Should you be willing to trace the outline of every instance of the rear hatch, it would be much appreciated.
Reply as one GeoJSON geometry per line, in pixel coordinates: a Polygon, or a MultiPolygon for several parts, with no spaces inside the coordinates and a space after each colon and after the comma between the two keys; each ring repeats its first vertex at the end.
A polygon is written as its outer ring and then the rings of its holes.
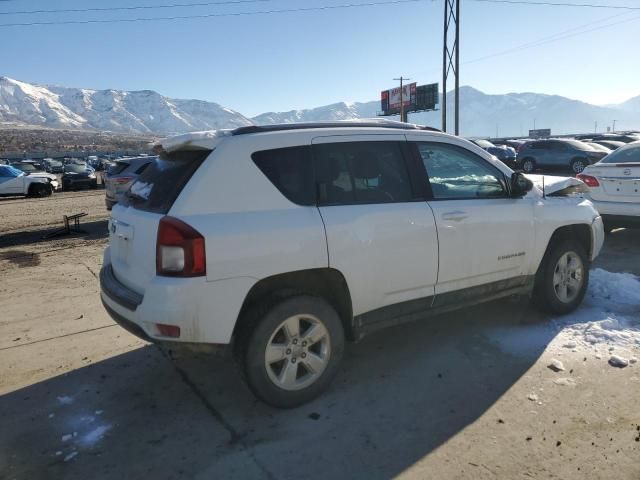
{"type": "Polygon", "coordinates": [[[109,224],[110,259],[115,277],[123,284],[142,295],[145,289],[156,273],[156,242],[159,221],[167,214],[183,189],[212,150],[199,150],[176,151],[162,155],[147,167],[121,199],[119,204],[114,207],[109,224]]]}
{"type": "Polygon", "coordinates": [[[640,163],[603,163],[601,162],[590,167],[584,172],[596,178],[601,188],[590,188],[590,194],[593,199],[599,201],[608,201],[628,203],[640,203],[640,163]]]}

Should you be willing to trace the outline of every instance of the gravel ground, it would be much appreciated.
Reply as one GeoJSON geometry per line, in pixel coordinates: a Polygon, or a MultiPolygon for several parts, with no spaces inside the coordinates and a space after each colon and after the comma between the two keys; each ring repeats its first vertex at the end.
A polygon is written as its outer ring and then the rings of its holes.
{"type": "Polygon", "coordinates": [[[83,212],[89,214],[81,220],[83,224],[107,219],[110,215],[105,206],[105,193],[103,189],[94,190],[59,192],[45,198],[30,198],[16,197],[0,198],[0,247],[9,245],[14,237],[22,237],[26,231],[33,235],[44,234],[57,226],[62,226],[63,215],[71,215],[83,212]]]}
{"type": "MultiPolygon", "coordinates": [[[[387,330],[348,347],[342,368],[329,391],[314,402],[293,410],[274,410],[257,401],[240,380],[230,358],[178,355],[140,341],[113,323],[100,304],[97,278],[106,241],[106,211],[97,192],[55,195],[53,199],[0,201],[1,222],[11,221],[13,233],[0,237],[0,404],[0,479],[105,479],[138,478],[171,479],[292,479],[341,478],[384,479],[394,477],[413,479],[603,479],[638,480],[640,476],[640,363],[618,369],[608,364],[609,354],[640,357],[640,347],[601,344],[596,348],[568,344],[563,323],[537,313],[523,300],[507,299],[387,330]],[[43,241],[35,234],[44,231],[67,211],[89,211],[85,234],[43,241]],[[16,232],[28,222],[20,214],[26,211],[37,226],[26,232],[16,232]],[[563,370],[553,371],[547,365],[561,362],[563,370]]],[[[600,282],[578,314],[597,321],[605,309],[620,320],[637,322],[638,314],[628,305],[621,311],[611,298],[618,289],[608,278],[633,287],[632,280],[615,272],[640,273],[640,231],[617,230],[608,239],[595,267],[612,273],[593,275],[600,282]]],[[[628,328],[617,333],[632,338],[638,331],[628,328]]],[[[632,302],[636,293],[632,287],[627,293],[632,302]]]]}

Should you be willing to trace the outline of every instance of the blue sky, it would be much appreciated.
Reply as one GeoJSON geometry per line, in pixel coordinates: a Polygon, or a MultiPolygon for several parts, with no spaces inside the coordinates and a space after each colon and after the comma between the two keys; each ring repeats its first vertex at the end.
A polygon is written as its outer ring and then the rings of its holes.
{"type": "MultiPolygon", "coordinates": [[[[339,101],[366,101],[378,99],[380,90],[396,86],[392,79],[402,74],[422,83],[441,82],[443,0],[428,0],[414,3],[294,13],[151,22],[20,27],[0,27],[0,74],[26,81],[87,88],[152,89],[170,97],[203,99],[217,102],[251,116],[264,112],[314,107],[339,101]]],[[[640,94],[640,64],[636,61],[640,27],[640,11],[496,4],[461,0],[461,85],[470,85],[487,93],[534,92],[557,94],[598,104],[616,103],[640,94]],[[560,34],[567,38],[502,55],[493,55],[560,34]]],[[[0,24],[18,22],[125,18],[256,11],[382,1],[376,0],[268,0],[255,3],[119,12],[12,15],[0,15],[0,24]]],[[[0,13],[21,10],[103,7],[191,3],[199,0],[13,0],[0,2],[0,13]]],[[[639,6],[638,0],[598,1],[602,4],[639,6]]]]}

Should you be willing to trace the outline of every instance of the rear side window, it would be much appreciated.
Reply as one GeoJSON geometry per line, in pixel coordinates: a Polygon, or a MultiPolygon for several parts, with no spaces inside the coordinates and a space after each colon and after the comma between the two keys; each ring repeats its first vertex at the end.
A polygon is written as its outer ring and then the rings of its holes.
{"type": "Polygon", "coordinates": [[[310,146],[305,146],[285,148],[261,151],[252,154],[252,159],[261,171],[288,200],[299,205],[315,205],[315,191],[310,146]]]}
{"type": "Polygon", "coordinates": [[[319,144],[313,146],[319,205],[370,204],[408,202],[414,198],[407,168],[400,145],[396,142],[351,142],[347,143],[319,144]]]}
{"type": "Polygon", "coordinates": [[[136,209],[157,213],[167,214],[170,209],[184,187],[196,171],[211,152],[210,150],[199,150],[195,151],[179,151],[163,155],[151,162],[126,193],[121,203],[126,206],[130,206],[136,209]]]}

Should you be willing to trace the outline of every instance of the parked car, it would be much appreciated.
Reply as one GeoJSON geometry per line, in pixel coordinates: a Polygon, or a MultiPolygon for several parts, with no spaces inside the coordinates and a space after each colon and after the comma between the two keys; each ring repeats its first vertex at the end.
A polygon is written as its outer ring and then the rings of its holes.
{"type": "Polygon", "coordinates": [[[632,143],[620,148],[608,155],[599,162],[589,166],[577,177],[589,187],[588,196],[602,216],[607,231],[617,227],[633,227],[640,228],[640,143],[632,143]]]}
{"type": "Polygon", "coordinates": [[[62,173],[64,172],[64,168],[63,163],[57,160],[51,159],[45,159],[43,163],[44,163],[44,169],[49,173],[62,173]]]}
{"type": "Polygon", "coordinates": [[[610,149],[611,150],[615,150],[621,147],[626,145],[626,143],[612,140],[595,140],[592,142],[610,149]]]}
{"type": "Polygon", "coordinates": [[[608,154],[613,150],[603,145],[589,141],[582,141],[591,147],[598,151],[605,152],[603,153],[608,154]]]}
{"type": "Polygon", "coordinates": [[[625,143],[629,143],[634,142],[640,140],[640,134],[631,133],[629,134],[602,134],[593,136],[592,139],[595,141],[601,141],[599,140],[608,141],[615,141],[625,143]]]}
{"type": "Polygon", "coordinates": [[[514,168],[516,167],[516,151],[514,148],[503,145],[499,146],[494,145],[493,143],[487,140],[480,139],[476,139],[471,141],[481,148],[493,155],[508,166],[514,168]]]}
{"type": "Polygon", "coordinates": [[[154,161],[156,157],[145,156],[143,157],[132,158],[117,161],[111,165],[104,176],[105,192],[105,201],[107,209],[111,210],[113,206],[118,202],[131,185],[146,168],[154,161]]]}
{"type": "Polygon", "coordinates": [[[26,163],[15,163],[11,165],[27,175],[34,177],[39,177],[46,178],[49,182],[51,186],[53,191],[61,189],[61,186],[56,175],[47,172],[40,169],[36,168],[34,164],[25,162],[26,163]]]}
{"type": "Polygon", "coordinates": [[[268,404],[289,408],[306,402],[322,393],[338,370],[346,339],[357,340],[375,330],[435,313],[515,294],[533,295],[535,304],[555,314],[569,313],[581,303],[588,283],[590,262],[598,255],[605,237],[601,218],[590,202],[580,198],[546,196],[522,173],[515,173],[484,150],[464,139],[411,125],[389,121],[253,126],[227,131],[189,134],[167,140],[157,147],[160,155],[140,176],[110,213],[108,245],[100,275],[101,297],[107,311],[121,326],[150,341],[195,344],[231,345],[252,391],[268,404]]]}
{"type": "Polygon", "coordinates": [[[63,190],[75,190],[81,188],[97,188],[97,179],[94,170],[83,164],[71,163],[71,162],[64,165],[64,172],[61,179],[63,190]]]}
{"type": "Polygon", "coordinates": [[[532,172],[539,168],[547,169],[560,168],[564,169],[569,168],[575,173],[580,173],[585,167],[602,159],[607,153],[598,151],[581,141],[569,139],[550,139],[526,142],[521,148],[518,153],[518,163],[521,169],[525,172],[532,172]]]}
{"type": "Polygon", "coordinates": [[[19,196],[17,195],[44,197],[51,195],[53,189],[51,184],[47,178],[28,175],[16,168],[10,165],[0,165],[0,196],[19,196]]]}

